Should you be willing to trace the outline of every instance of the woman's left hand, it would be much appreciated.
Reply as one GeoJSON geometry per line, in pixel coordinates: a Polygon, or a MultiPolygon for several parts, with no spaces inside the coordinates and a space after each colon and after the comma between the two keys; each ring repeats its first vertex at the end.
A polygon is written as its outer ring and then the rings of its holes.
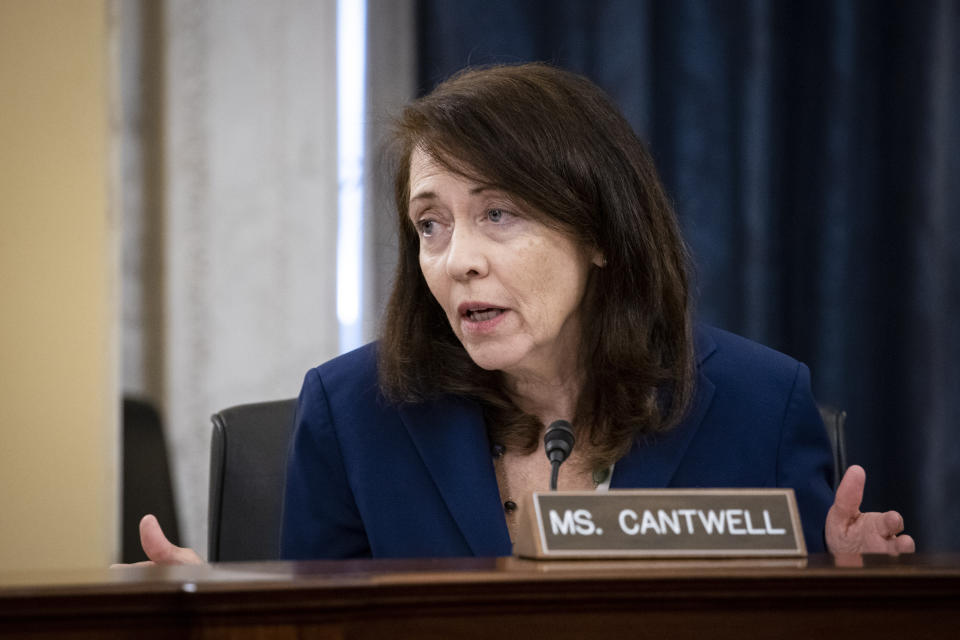
{"type": "Polygon", "coordinates": [[[904,529],[903,517],[897,511],[861,513],[860,509],[865,483],[865,472],[863,468],[854,464],[846,472],[837,489],[834,503],[826,516],[825,535],[828,551],[834,554],[843,553],[883,553],[894,554],[915,552],[915,542],[910,535],[899,535],[904,529]]]}

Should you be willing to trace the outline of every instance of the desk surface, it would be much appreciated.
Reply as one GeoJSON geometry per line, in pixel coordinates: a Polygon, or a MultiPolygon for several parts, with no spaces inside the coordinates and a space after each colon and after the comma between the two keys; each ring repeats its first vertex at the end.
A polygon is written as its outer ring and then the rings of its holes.
{"type": "Polygon", "coordinates": [[[197,567],[133,568],[30,574],[0,573],[0,636],[12,632],[28,637],[166,637],[175,632],[199,638],[244,637],[272,638],[497,637],[537,638],[549,635],[554,638],[593,637],[627,634],[631,637],[686,638],[834,636],[842,631],[848,637],[960,637],[960,555],[916,555],[897,556],[812,556],[804,560],[614,561],[528,561],[511,558],[485,559],[370,560],[287,563],[224,563],[197,567]]]}

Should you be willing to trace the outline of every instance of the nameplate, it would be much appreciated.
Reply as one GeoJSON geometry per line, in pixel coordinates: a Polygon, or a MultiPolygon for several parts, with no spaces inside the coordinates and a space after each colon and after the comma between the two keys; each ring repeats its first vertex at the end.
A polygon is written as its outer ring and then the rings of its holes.
{"type": "Polygon", "coordinates": [[[684,557],[807,556],[806,549],[793,489],[652,489],[648,490],[613,490],[606,492],[560,492],[536,493],[526,496],[520,515],[520,525],[514,547],[515,555],[536,559],[618,557],[684,557]]]}

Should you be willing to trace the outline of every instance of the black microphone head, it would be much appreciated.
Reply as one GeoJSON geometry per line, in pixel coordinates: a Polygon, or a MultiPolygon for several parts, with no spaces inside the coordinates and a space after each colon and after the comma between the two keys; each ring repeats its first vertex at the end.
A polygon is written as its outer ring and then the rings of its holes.
{"type": "Polygon", "coordinates": [[[544,439],[546,455],[551,462],[557,461],[561,463],[567,459],[571,452],[575,443],[574,431],[571,424],[565,420],[556,420],[550,424],[545,433],[544,439]]]}

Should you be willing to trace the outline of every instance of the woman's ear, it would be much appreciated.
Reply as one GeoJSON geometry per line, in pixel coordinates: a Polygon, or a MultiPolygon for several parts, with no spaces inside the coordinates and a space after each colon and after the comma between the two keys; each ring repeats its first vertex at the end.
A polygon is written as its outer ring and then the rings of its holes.
{"type": "Polygon", "coordinates": [[[594,250],[592,254],[591,262],[596,266],[602,268],[606,266],[606,260],[602,252],[598,250],[594,250]]]}

